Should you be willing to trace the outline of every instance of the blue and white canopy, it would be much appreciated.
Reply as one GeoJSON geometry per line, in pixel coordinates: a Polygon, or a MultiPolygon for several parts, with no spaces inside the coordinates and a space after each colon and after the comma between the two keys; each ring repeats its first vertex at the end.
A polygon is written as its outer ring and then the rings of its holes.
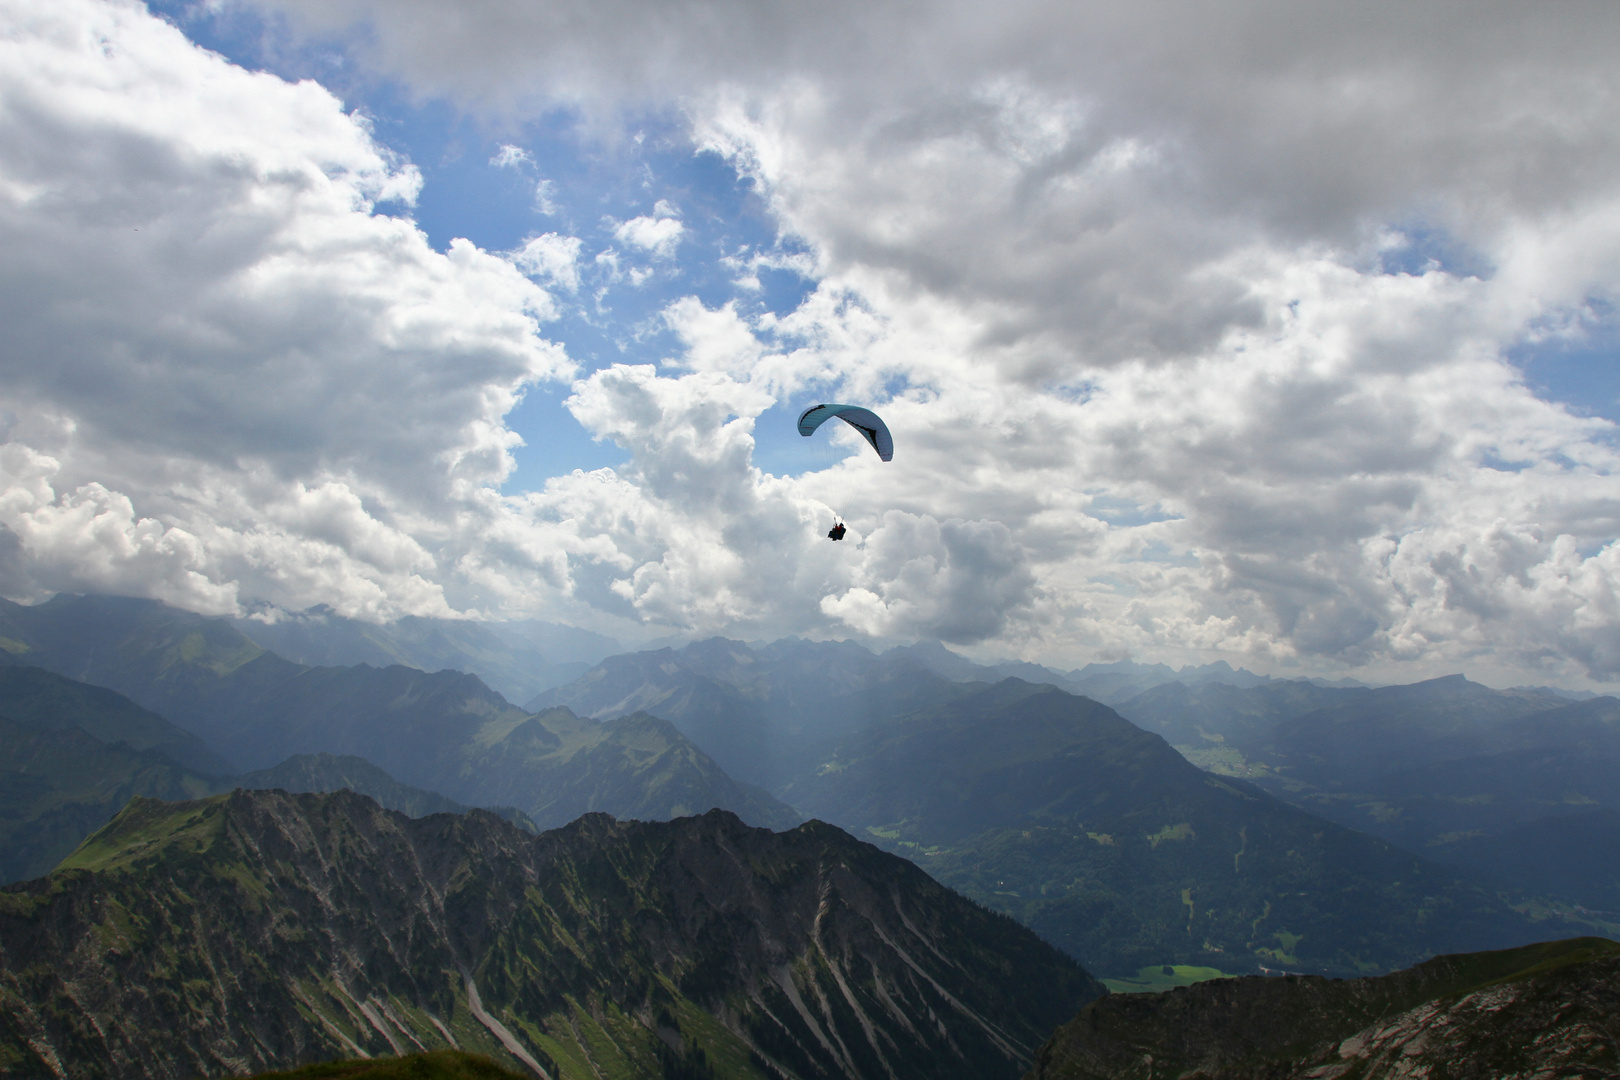
{"type": "Polygon", "coordinates": [[[798,419],[798,429],[800,434],[807,437],[813,434],[822,423],[835,416],[847,423],[863,435],[885,463],[893,458],[893,440],[888,428],[881,418],[866,408],[846,404],[822,403],[805,410],[798,419]]]}

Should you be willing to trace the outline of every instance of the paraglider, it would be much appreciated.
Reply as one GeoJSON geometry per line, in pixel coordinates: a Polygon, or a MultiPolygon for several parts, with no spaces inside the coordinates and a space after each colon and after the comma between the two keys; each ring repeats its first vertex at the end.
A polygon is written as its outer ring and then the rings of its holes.
{"type": "MultiPolygon", "coordinates": [[[[860,406],[832,403],[822,403],[805,410],[798,419],[798,430],[802,436],[809,437],[826,421],[836,416],[858,431],[884,462],[892,461],[893,439],[885,422],[876,414],[860,406]]],[[[841,541],[847,530],[841,521],[836,521],[833,528],[827,535],[830,540],[841,541]]]]}
{"type": "Polygon", "coordinates": [[[862,435],[885,463],[893,459],[893,440],[888,428],[882,419],[874,413],[862,407],[844,404],[822,403],[805,410],[798,419],[798,431],[803,436],[809,437],[827,420],[835,416],[847,423],[862,435]]]}

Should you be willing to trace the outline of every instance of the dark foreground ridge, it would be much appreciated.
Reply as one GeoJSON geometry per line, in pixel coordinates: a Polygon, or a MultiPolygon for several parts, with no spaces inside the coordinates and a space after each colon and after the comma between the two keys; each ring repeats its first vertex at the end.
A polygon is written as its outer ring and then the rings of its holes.
{"type": "Polygon", "coordinates": [[[524,1074],[512,1072],[486,1057],[453,1050],[440,1050],[394,1058],[349,1060],[312,1065],[292,1070],[260,1074],[252,1080],[526,1080],[524,1074]]]}
{"type": "Polygon", "coordinates": [[[1159,994],[1114,995],[1089,1004],[1042,1049],[1027,1080],[1135,1080],[1195,1075],[1206,1080],[1363,1080],[1375,1077],[1485,1078],[1490,1077],[1620,1077],[1620,944],[1600,938],[1578,938],[1508,950],[1439,957],[1407,970],[1376,978],[1337,980],[1315,976],[1255,977],[1212,981],[1159,994]]]}
{"type": "Polygon", "coordinates": [[[242,791],[184,804],[138,799],[46,878],[0,890],[0,1072],[8,1076],[181,1078],[239,1075],[330,1060],[459,1047],[531,1075],[558,1077],[1018,1077],[1048,1032],[1102,990],[1081,967],[1018,925],[943,888],[914,866],[817,821],[782,834],[749,827],[723,810],[665,823],[619,822],[598,813],[536,837],[485,811],[412,820],[349,791],[325,795],[242,791]]]}

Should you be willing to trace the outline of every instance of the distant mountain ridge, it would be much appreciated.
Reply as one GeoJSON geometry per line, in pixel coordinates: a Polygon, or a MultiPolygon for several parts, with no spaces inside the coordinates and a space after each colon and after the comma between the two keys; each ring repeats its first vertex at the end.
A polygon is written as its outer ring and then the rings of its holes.
{"type": "Polygon", "coordinates": [[[1535,923],[1462,875],[1298,809],[1243,782],[1202,773],[1161,739],[1090,699],[1011,679],[851,736],[779,793],[801,809],[910,855],[941,881],[1022,921],[1106,976],[1130,973],[1147,964],[1182,963],[1246,973],[1260,965],[1343,975],[1389,970],[1439,952],[1502,946],[1568,932],[1565,922],[1535,923]]]}
{"type": "MultiPolygon", "coordinates": [[[[237,788],[281,788],[292,792],[354,790],[411,816],[465,811],[469,808],[436,793],[405,785],[364,759],[326,754],[296,755],[269,769],[236,775],[195,737],[112,690],[86,685],[37,667],[0,667],[0,883],[38,877],[50,871],[87,836],[104,825],[134,796],[183,801],[237,788]]],[[[490,808],[528,829],[536,828],[522,811],[496,805],[490,808]]]]}
{"type": "Polygon", "coordinates": [[[463,805],[513,805],[545,828],[595,809],[626,817],[664,818],[719,807],[734,810],[753,823],[786,829],[803,818],[764,792],[736,781],[668,723],[645,717],[605,724],[585,723],[561,709],[537,717],[513,706],[474,676],[451,670],[428,673],[402,666],[306,667],[267,652],[220,619],[210,619],[140,599],[63,596],[32,608],[0,601],[0,634],[10,666],[35,665],[118,691],[200,738],[224,757],[231,773],[269,768],[298,753],[361,756],[403,784],[439,793],[463,805]]]}
{"type": "Polygon", "coordinates": [[[620,823],[598,814],[534,837],[485,812],[410,820],[360,796],[241,792],[183,805],[137,800],[49,879],[0,890],[0,1054],[10,1072],[180,1079],[454,1045],[555,1080],[638,1074],[742,1077],[1019,1077],[1051,1028],[1102,989],[1074,963],[1024,929],[949,892],[913,866],[818,822],[776,835],[720,811],[667,823],[620,823]]]}
{"type": "Polygon", "coordinates": [[[573,627],[539,621],[487,622],[406,616],[390,624],[374,624],[341,616],[323,605],[300,612],[274,612],[230,621],[237,630],[261,647],[291,661],[309,666],[346,667],[365,664],[375,667],[402,665],[431,673],[447,669],[473,674],[510,701],[521,702],[548,688],[574,679],[604,658],[623,651],[614,639],[573,627]]]}
{"type": "Polygon", "coordinates": [[[1445,862],[1494,876],[1512,888],[1532,883],[1620,917],[1620,871],[1607,872],[1608,863],[1579,853],[1620,850],[1620,821],[1591,811],[1620,808],[1620,700],[1608,696],[1576,701],[1539,687],[1497,691],[1456,675],[1414,684],[1361,690],[1332,690],[1277,683],[1256,687],[1161,685],[1121,703],[1120,712],[1145,729],[1159,733],[1195,762],[1221,775],[1243,777],[1304,808],[1445,862]],[[1568,864],[1556,867],[1538,855],[1566,849],[1568,864]],[[1581,836],[1559,839],[1560,819],[1581,836]],[[1546,872],[1526,879],[1522,870],[1533,864],[1546,872]]]}
{"type": "Polygon", "coordinates": [[[715,637],[680,648],[611,656],[576,681],[547,691],[526,703],[531,710],[562,706],[605,721],[630,712],[646,712],[670,721],[735,777],[768,789],[778,786],[833,740],[873,722],[935,702],[950,700],[972,689],[940,675],[904,653],[878,656],[856,643],[786,639],[755,649],[740,642],[715,637]]]}
{"type": "MultiPolygon", "coordinates": [[[[1055,683],[970,681],[985,670],[936,645],[892,649],[880,656],[853,644],[785,640],[758,647],[716,638],[687,646],[611,657],[576,682],[545,692],[530,707],[551,703],[605,719],[631,707],[667,718],[735,775],[762,785],[792,805],[914,858],[942,881],[1023,920],[1107,976],[1130,974],[1144,964],[1185,963],[1246,972],[1259,965],[1349,974],[1388,970],[1442,950],[1489,947],[1565,930],[1542,928],[1450,871],[1286,806],[1241,783],[1215,783],[1161,741],[1099,704],[1055,683]]],[[[1272,679],[1247,687],[1211,682],[1195,689],[1171,682],[1146,693],[1232,695],[1252,713],[1251,694],[1285,712],[1301,713],[1374,692],[1272,679]]],[[[1093,676],[1141,678],[1131,664],[1094,670],[1093,676]]]]}

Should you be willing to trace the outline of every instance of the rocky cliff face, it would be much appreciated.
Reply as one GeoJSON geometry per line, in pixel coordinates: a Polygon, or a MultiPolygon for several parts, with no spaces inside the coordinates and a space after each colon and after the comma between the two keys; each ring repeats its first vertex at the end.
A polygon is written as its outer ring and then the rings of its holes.
{"type": "Polygon", "coordinates": [[[1101,989],[1076,965],[1020,927],[945,890],[914,867],[818,822],[776,835],[720,811],[667,823],[620,822],[595,814],[536,837],[484,812],[411,820],[352,793],[239,792],[189,804],[137,800],[50,877],[0,891],[0,1071],[10,1076],[171,1077],[238,1075],[315,1061],[452,1046],[488,1054],[537,1076],[887,1077],[1018,1076],[1050,1028],[1101,989]]]}
{"type": "Polygon", "coordinates": [[[1317,977],[1249,978],[1216,981],[1159,994],[1115,995],[1090,1004],[1043,1047],[1027,1080],[1136,1080],[1194,1075],[1212,1080],[1367,1080],[1371,1078],[1620,1077],[1620,943],[1587,937],[1497,952],[1442,957],[1385,977],[1343,981],[1317,977]]]}

